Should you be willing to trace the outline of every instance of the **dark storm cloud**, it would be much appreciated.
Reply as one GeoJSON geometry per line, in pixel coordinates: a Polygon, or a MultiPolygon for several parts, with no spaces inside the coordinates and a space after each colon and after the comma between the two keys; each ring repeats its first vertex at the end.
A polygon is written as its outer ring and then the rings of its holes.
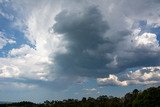
{"type": "MultiPolygon", "coordinates": [[[[62,74],[75,75],[82,76],[95,77],[99,77],[107,75],[113,73],[119,73],[124,71],[129,68],[148,66],[158,66],[160,62],[159,56],[160,52],[158,48],[153,51],[151,47],[143,46],[136,46],[135,42],[132,41],[133,37],[133,29],[126,28],[125,21],[122,16],[123,15],[119,15],[121,23],[117,23],[118,16],[113,16],[116,17],[116,21],[114,22],[115,19],[108,19],[104,14],[102,14],[100,9],[96,6],[85,6],[88,8],[83,8],[79,10],[71,10],[73,9],[61,11],[55,18],[56,23],[53,26],[54,31],[62,36],[64,41],[67,41],[68,44],[66,45],[67,53],[59,53],[54,56],[54,67],[52,66],[51,68],[62,74]],[[123,26],[120,29],[119,26],[123,26]]],[[[123,9],[119,9],[123,12],[124,12],[126,16],[132,14],[123,9]]],[[[128,1],[124,2],[123,1],[123,5],[127,5],[128,1]]],[[[117,11],[118,7],[115,7],[115,10],[111,11],[117,11]]],[[[131,11],[137,11],[135,8],[131,11]]],[[[146,12],[146,10],[140,10],[146,12]]],[[[136,21],[133,25],[138,22],[136,21]]],[[[133,4],[128,4],[131,5],[133,4]]]]}
{"type": "Polygon", "coordinates": [[[127,51],[123,51],[123,54],[120,54],[117,58],[118,66],[117,64],[118,68],[126,68],[124,69],[129,68],[136,67],[140,67],[147,66],[145,67],[152,66],[159,66],[160,62],[160,56],[159,58],[160,52],[159,50],[152,50],[148,48],[143,47],[139,48],[141,47],[137,47],[136,49],[131,49],[127,51]]]}
{"type": "Polygon", "coordinates": [[[107,49],[107,45],[111,45],[110,44],[110,42],[103,38],[105,33],[109,28],[108,24],[107,23],[103,18],[101,13],[98,8],[99,7],[93,6],[90,7],[83,10],[84,11],[74,13],[74,12],[63,11],[58,14],[55,19],[56,23],[53,27],[55,32],[61,34],[63,34],[64,40],[68,41],[69,42],[67,46],[66,47],[68,51],[68,53],[56,55],[56,58],[55,56],[57,66],[59,66],[60,71],[62,71],[70,74],[87,75],[93,76],[101,74],[101,75],[104,74],[106,62],[107,63],[111,61],[105,54],[107,50],[109,51],[111,50],[110,46],[107,49]]]}

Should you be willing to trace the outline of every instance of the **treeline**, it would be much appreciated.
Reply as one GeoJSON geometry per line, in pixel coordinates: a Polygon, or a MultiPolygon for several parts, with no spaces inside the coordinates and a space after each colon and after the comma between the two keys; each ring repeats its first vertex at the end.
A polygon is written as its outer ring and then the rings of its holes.
{"type": "Polygon", "coordinates": [[[26,101],[14,103],[8,104],[0,104],[0,107],[160,107],[160,86],[158,87],[152,87],[147,89],[143,91],[140,91],[136,89],[133,90],[133,92],[127,93],[124,97],[120,98],[115,97],[111,96],[109,96],[109,97],[105,95],[97,97],[96,99],[94,98],[88,97],[90,98],[85,98],[85,97],[80,100],[74,99],[69,99],[61,101],[48,101],[48,100],[41,104],[37,104],[30,102],[26,102],[26,101]]]}

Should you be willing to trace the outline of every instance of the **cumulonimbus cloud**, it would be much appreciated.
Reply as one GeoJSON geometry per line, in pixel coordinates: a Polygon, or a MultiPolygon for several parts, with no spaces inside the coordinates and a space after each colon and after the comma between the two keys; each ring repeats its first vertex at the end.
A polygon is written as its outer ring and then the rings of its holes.
{"type": "Polygon", "coordinates": [[[10,4],[14,11],[23,10],[16,13],[17,17],[13,25],[11,26],[21,27],[22,32],[29,42],[28,44],[23,44],[17,48],[12,49],[8,51],[7,57],[1,58],[0,65],[1,73],[1,77],[5,77],[7,75],[14,78],[25,78],[43,81],[48,81],[52,83],[60,78],[61,80],[73,80],[69,77],[77,78],[75,77],[101,78],[105,75],[110,76],[105,79],[98,79],[98,83],[100,84],[104,81],[103,85],[114,84],[123,86],[134,83],[139,78],[133,78],[128,84],[127,80],[122,80],[116,76],[116,74],[126,72],[128,69],[133,68],[150,67],[159,66],[160,60],[160,50],[158,37],[159,35],[150,30],[155,28],[159,29],[160,25],[159,16],[155,11],[159,11],[159,2],[155,0],[145,0],[141,1],[137,0],[121,0],[117,2],[116,0],[97,1],[93,2],[83,0],[79,2],[70,0],[70,4],[62,0],[61,2],[48,0],[50,1],[36,1],[32,2],[23,1],[19,2],[13,0],[10,4]],[[9,69],[16,71],[15,75],[7,70],[9,69]],[[141,22],[146,22],[145,24],[141,22]]]}

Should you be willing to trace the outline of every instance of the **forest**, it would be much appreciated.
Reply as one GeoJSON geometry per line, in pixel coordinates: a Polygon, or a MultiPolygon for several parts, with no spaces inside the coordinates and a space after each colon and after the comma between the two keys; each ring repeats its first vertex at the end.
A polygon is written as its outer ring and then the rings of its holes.
{"type": "Polygon", "coordinates": [[[138,91],[140,90],[135,89],[131,92],[125,94],[123,98],[122,96],[121,98],[111,96],[103,95],[96,98],[89,97],[87,98],[83,97],[81,100],[75,99],[70,99],[59,101],[55,100],[49,101],[47,100],[40,104],[38,104],[31,102],[25,101],[12,103],[0,104],[0,107],[160,107],[160,86],[158,87],[151,87],[143,91],[138,91]]]}

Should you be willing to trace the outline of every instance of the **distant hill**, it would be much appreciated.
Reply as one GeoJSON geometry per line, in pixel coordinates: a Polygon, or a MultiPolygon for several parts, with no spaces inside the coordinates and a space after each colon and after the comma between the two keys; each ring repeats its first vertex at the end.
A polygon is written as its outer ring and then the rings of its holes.
{"type": "Polygon", "coordinates": [[[0,100],[0,104],[11,104],[13,102],[1,101],[0,100]]]}

